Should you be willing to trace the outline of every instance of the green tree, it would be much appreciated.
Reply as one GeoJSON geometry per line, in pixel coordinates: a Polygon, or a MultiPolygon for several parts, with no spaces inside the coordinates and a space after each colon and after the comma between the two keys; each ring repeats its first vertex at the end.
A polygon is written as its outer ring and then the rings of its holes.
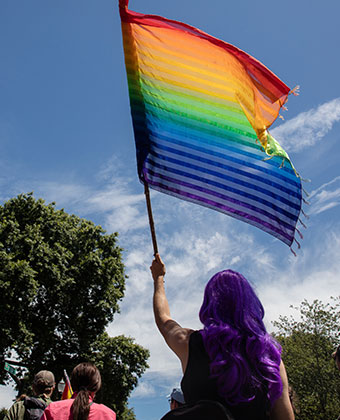
{"type": "MultiPolygon", "coordinates": [[[[96,362],[102,373],[104,392],[98,397],[119,414],[126,412],[128,417],[127,398],[147,366],[148,351],[135,343],[132,339],[123,337],[109,337],[105,332],[105,328],[119,310],[119,301],[124,297],[125,283],[124,267],[121,257],[121,249],[117,244],[117,233],[107,235],[102,228],[89,221],[56,209],[54,202],[46,206],[42,199],[36,200],[31,193],[21,195],[6,202],[0,209],[0,363],[15,352],[20,364],[28,369],[27,383],[31,383],[34,373],[44,367],[54,372],[57,380],[61,379],[64,368],[69,372],[79,361],[90,360],[96,362]]],[[[5,371],[1,368],[0,379],[2,383],[8,378],[5,371]]]]}
{"type": "Polygon", "coordinates": [[[130,390],[134,388],[137,384],[137,378],[141,376],[144,370],[144,366],[139,362],[145,358],[145,351],[143,348],[134,346],[131,337],[119,336],[113,338],[104,332],[94,344],[92,350],[88,356],[98,367],[102,373],[103,385],[98,397],[100,401],[107,405],[114,399],[116,402],[115,407],[118,412],[124,412],[125,408],[125,402],[130,394],[130,390]],[[131,364],[136,367],[133,372],[128,368],[131,364]],[[96,356],[91,359],[91,355],[96,356]]]}
{"type": "Polygon", "coordinates": [[[305,300],[295,309],[299,311],[300,317],[297,321],[294,317],[281,317],[273,324],[278,330],[276,337],[282,346],[282,358],[285,364],[290,384],[298,396],[298,412],[296,416],[296,420],[329,420],[336,419],[340,413],[340,374],[330,356],[339,342],[340,308],[340,298],[332,298],[334,304],[325,304],[316,299],[311,303],[305,300]]]}

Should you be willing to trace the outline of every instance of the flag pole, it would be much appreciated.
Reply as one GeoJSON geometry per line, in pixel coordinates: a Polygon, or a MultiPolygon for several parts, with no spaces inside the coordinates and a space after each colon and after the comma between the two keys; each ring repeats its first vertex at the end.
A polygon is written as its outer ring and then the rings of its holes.
{"type": "Polygon", "coordinates": [[[149,220],[149,222],[151,234],[153,246],[154,254],[155,256],[158,252],[158,248],[157,244],[155,228],[154,224],[152,211],[151,204],[149,189],[147,182],[144,181],[144,192],[146,199],[147,208],[149,220]]]}

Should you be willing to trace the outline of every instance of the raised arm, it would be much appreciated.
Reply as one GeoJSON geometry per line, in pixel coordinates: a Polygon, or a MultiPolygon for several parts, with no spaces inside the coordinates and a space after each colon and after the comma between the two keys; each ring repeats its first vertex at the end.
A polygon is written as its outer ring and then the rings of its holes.
{"type": "Polygon", "coordinates": [[[270,420],[294,420],[295,418],[291,402],[290,402],[288,385],[288,381],[286,371],[283,363],[281,360],[280,369],[280,374],[282,382],[283,388],[281,396],[274,402],[270,415],[270,420]]]}
{"type": "Polygon", "coordinates": [[[181,360],[183,372],[184,372],[187,364],[188,356],[188,349],[189,337],[192,331],[192,330],[186,328],[182,328],[176,321],[171,318],[168,301],[166,297],[164,285],[164,278],[166,271],[165,266],[159,254],[156,254],[154,259],[150,268],[154,282],[153,307],[155,320],[157,327],[168,345],[181,360]]]}

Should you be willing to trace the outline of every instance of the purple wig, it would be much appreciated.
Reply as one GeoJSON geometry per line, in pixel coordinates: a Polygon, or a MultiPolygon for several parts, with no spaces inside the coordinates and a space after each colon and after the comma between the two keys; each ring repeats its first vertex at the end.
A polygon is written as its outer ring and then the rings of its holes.
{"type": "Polygon", "coordinates": [[[229,404],[233,405],[243,402],[249,402],[259,395],[265,396],[271,404],[282,394],[282,383],[280,375],[281,347],[267,332],[263,322],[264,310],[262,305],[248,281],[240,274],[231,270],[225,270],[214,275],[208,283],[205,289],[204,298],[199,315],[204,328],[201,332],[205,348],[211,361],[210,366],[211,377],[216,379],[219,393],[229,404]]]}

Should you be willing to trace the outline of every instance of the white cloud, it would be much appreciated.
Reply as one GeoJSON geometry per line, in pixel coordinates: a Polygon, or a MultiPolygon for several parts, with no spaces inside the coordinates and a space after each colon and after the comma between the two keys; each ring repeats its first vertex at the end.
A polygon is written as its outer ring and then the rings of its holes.
{"type": "Polygon", "coordinates": [[[148,225],[148,220],[146,215],[138,208],[131,205],[127,205],[123,203],[120,203],[120,206],[107,215],[105,219],[105,226],[107,230],[112,231],[117,231],[122,234],[143,228],[146,228],[148,225]]]}
{"type": "Polygon", "coordinates": [[[0,385],[0,409],[4,407],[4,408],[8,409],[13,403],[14,398],[15,400],[16,393],[11,385],[3,386],[5,385],[0,385]]]}
{"type": "Polygon", "coordinates": [[[323,138],[332,128],[334,124],[340,120],[340,98],[332,100],[306,112],[301,113],[294,118],[273,129],[272,134],[279,143],[289,152],[295,152],[303,150],[305,148],[313,146],[323,138]]]}
{"type": "MultiPolygon", "coordinates": [[[[297,306],[305,299],[311,302],[316,299],[326,302],[330,301],[330,297],[339,295],[339,264],[335,263],[329,268],[318,269],[313,264],[313,271],[305,275],[299,275],[298,270],[294,270],[289,273],[285,273],[272,283],[259,286],[259,296],[265,308],[266,314],[265,319],[267,328],[273,331],[272,321],[277,320],[280,315],[290,315],[297,316],[298,312],[290,308],[290,305],[297,306]]],[[[340,253],[338,253],[337,258],[340,258],[340,253]]]]}
{"type": "Polygon", "coordinates": [[[32,187],[32,182],[30,188],[26,188],[23,185],[22,191],[31,191],[32,189],[35,191],[35,196],[41,195],[47,203],[56,202],[58,208],[64,207],[73,207],[74,209],[81,208],[91,194],[91,190],[88,186],[77,183],[73,183],[71,182],[67,183],[51,182],[48,181],[44,182],[39,182],[35,186],[33,182],[33,189],[32,187]]]}
{"type": "Polygon", "coordinates": [[[314,215],[319,214],[325,211],[340,205],[340,175],[330,181],[322,185],[311,193],[309,199],[312,205],[309,213],[314,215]]]}
{"type": "Polygon", "coordinates": [[[137,398],[143,398],[147,397],[148,398],[152,397],[156,395],[156,391],[154,387],[148,382],[140,381],[139,385],[138,386],[134,391],[132,394],[132,397],[137,398]]]}
{"type": "MultiPolygon", "coordinates": [[[[106,230],[111,232],[118,231],[123,234],[144,228],[149,224],[145,212],[145,199],[143,194],[134,192],[130,180],[112,174],[108,183],[109,170],[106,166],[105,171],[105,175],[100,175],[100,178],[105,178],[105,183],[101,182],[98,186],[89,186],[74,182],[30,182],[30,189],[34,189],[36,197],[43,197],[46,203],[54,201],[58,209],[64,207],[66,211],[75,213],[83,217],[95,215],[101,217],[103,220],[102,224],[106,230]]],[[[23,191],[27,190],[24,183],[19,190],[23,191]]]]}

